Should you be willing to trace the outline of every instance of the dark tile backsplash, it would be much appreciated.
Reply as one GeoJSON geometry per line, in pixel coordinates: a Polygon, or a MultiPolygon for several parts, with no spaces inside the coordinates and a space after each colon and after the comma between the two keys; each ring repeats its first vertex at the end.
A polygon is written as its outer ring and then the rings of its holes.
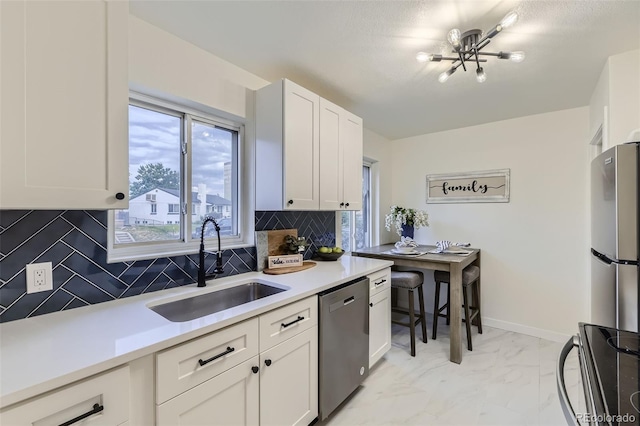
{"type": "MultiPolygon", "coordinates": [[[[0,212],[0,323],[141,294],[193,283],[197,275],[197,254],[128,262],[107,263],[107,211],[26,211],[9,210],[0,212]],[[50,261],[53,265],[54,290],[31,294],[26,294],[25,264],[50,261]]],[[[335,245],[335,212],[302,212],[298,211],[276,212],[257,211],[255,215],[255,231],[278,229],[298,228],[298,235],[307,237],[311,243],[305,254],[308,259],[319,245],[335,245]]],[[[256,247],[239,248],[223,252],[224,277],[256,270],[256,247]]],[[[207,266],[213,270],[215,260],[207,266]]]]}

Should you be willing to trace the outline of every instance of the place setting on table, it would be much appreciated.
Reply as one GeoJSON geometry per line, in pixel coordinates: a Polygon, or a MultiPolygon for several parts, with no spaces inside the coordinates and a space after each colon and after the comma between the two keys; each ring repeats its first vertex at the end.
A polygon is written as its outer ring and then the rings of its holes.
{"type": "Polygon", "coordinates": [[[470,243],[454,243],[450,241],[444,240],[436,242],[435,246],[430,246],[421,245],[414,240],[414,238],[402,236],[400,240],[396,242],[392,248],[383,252],[383,254],[398,255],[413,257],[420,256],[426,254],[451,254],[465,256],[471,254],[474,250],[467,249],[470,245],[470,243]]]}

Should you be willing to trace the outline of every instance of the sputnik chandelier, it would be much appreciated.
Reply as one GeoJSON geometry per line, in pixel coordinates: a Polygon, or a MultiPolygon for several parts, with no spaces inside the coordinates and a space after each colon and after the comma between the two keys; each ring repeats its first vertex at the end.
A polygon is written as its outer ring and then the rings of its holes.
{"type": "Polygon", "coordinates": [[[450,68],[439,75],[438,80],[443,84],[461,65],[465,72],[468,63],[475,63],[476,67],[476,78],[479,83],[486,81],[486,74],[481,64],[488,61],[480,56],[494,56],[500,59],[509,59],[514,62],[522,62],[526,55],[521,51],[492,53],[480,51],[491,42],[491,39],[505,29],[510,27],[517,21],[518,17],[517,12],[510,12],[495,26],[491,30],[485,34],[479,29],[472,29],[461,34],[460,29],[452,29],[448,34],[448,40],[453,49],[452,53],[458,56],[447,57],[440,54],[430,54],[423,52],[419,52],[415,58],[420,62],[425,62],[430,61],[434,62],[447,61],[452,61],[452,65],[450,68]]]}

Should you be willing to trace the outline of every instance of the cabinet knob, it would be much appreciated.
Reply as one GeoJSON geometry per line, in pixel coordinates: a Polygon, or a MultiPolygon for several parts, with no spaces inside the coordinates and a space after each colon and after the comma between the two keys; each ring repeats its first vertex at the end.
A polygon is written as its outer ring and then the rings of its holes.
{"type": "Polygon", "coordinates": [[[372,307],[375,305],[373,303],[369,303],[369,306],[372,307]]]}
{"type": "Polygon", "coordinates": [[[293,200],[289,200],[288,203],[290,205],[294,204],[293,203],[293,200]]]}
{"type": "Polygon", "coordinates": [[[347,207],[349,207],[349,203],[348,202],[344,205],[347,207]]]}
{"type": "Polygon", "coordinates": [[[340,202],[340,207],[342,207],[346,204],[343,202],[341,204],[340,202]]]}
{"type": "Polygon", "coordinates": [[[273,363],[272,362],[270,359],[266,359],[265,362],[266,365],[269,366],[273,363]]]}
{"type": "Polygon", "coordinates": [[[252,368],[251,369],[254,374],[258,373],[259,371],[259,367],[257,366],[252,366],[252,368]]]}
{"type": "Polygon", "coordinates": [[[115,198],[118,200],[123,200],[125,198],[125,194],[121,192],[117,192],[119,193],[116,193],[115,198]]]}

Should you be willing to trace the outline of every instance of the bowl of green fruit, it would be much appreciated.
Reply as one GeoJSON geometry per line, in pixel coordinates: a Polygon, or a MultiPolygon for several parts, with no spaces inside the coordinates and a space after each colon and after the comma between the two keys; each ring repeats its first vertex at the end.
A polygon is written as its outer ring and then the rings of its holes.
{"type": "Polygon", "coordinates": [[[316,252],[316,257],[320,260],[334,261],[340,258],[345,252],[339,247],[329,247],[323,246],[318,248],[316,252]]]}

